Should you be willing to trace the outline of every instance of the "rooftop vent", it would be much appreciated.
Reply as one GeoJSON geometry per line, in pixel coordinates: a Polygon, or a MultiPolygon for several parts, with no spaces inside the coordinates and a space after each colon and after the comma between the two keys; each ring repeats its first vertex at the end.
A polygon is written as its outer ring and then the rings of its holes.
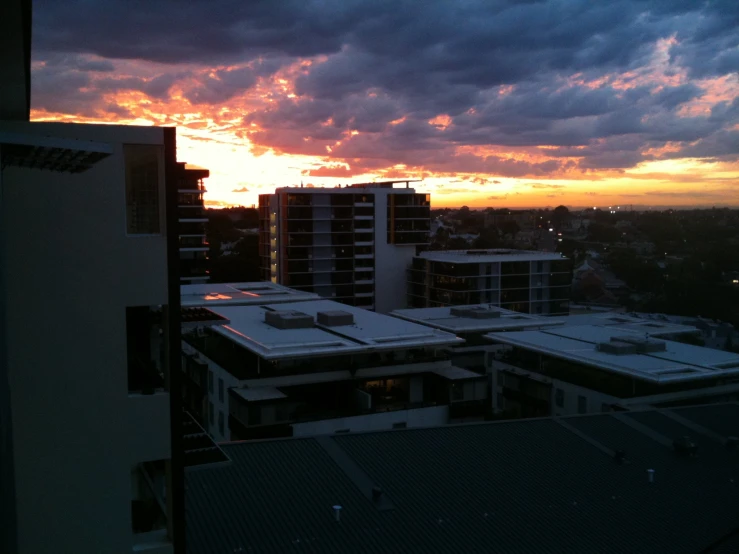
{"type": "Polygon", "coordinates": [[[676,438],[673,442],[673,447],[676,453],[682,456],[689,457],[693,457],[697,456],[698,446],[693,442],[691,438],[687,436],[676,438]]]}
{"type": "Polygon", "coordinates": [[[666,350],[666,343],[663,341],[650,338],[648,336],[644,337],[634,335],[632,336],[625,336],[613,337],[611,340],[635,345],[639,353],[661,352],[666,350]]]}
{"type": "Polygon", "coordinates": [[[667,350],[665,341],[656,340],[646,337],[633,336],[624,336],[612,337],[609,342],[601,342],[596,345],[596,349],[599,351],[617,355],[622,355],[642,353],[659,352],[667,350]]]}
{"type": "Polygon", "coordinates": [[[464,307],[452,307],[450,310],[450,315],[458,317],[467,317],[477,319],[491,319],[500,317],[500,310],[486,306],[466,306],[464,307]]]}
{"type": "Polygon", "coordinates": [[[637,354],[637,346],[625,342],[615,341],[613,339],[609,342],[602,342],[597,344],[596,348],[598,351],[616,355],[620,355],[637,354]]]}
{"type": "Polygon", "coordinates": [[[317,323],[321,325],[332,327],[340,326],[353,325],[354,323],[354,317],[352,313],[335,309],[334,311],[325,311],[317,313],[317,323]]]}
{"type": "Polygon", "coordinates": [[[295,329],[312,328],[314,325],[314,320],[312,316],[298,311],[281,310],[279,311],[265,311],[265,322],[271,326],[280,329],[295,329]]]}

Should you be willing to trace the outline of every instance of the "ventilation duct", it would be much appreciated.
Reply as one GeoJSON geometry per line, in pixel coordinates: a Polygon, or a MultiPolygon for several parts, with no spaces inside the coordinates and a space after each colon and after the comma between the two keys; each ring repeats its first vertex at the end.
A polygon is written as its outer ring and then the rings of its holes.
{"type": "Polygon", "coordinates": [[[332,327],[352,325],[354,324],[354,318],[353,314],[345,311],[337,310],[332,311],[317,312],[317,323],[325,326],[332,327]]]}
{"type": "Polygon", "coordinates": [[[452,307],[450,310],[450,315],[458,317],[466,317],[476,319],[488,319],[499,318],[501,314],[499,310],[486,306],[468,306],[464,307],[452,307]]]}
{"type": "Polygon", "coordinates": [[[278,311],[265,311],[265,322],[269,325],[278,329],[297,329],[310,328],[314,327],[314,320],[312,316],[298,311],[293,311],[282,310],[278,311]]]}

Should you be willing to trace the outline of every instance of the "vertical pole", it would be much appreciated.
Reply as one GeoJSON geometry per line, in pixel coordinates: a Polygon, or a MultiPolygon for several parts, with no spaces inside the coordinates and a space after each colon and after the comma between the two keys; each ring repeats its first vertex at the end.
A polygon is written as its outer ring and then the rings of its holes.
{"type": "Polygon", "coordinates": [[[179,177],[176,156],[176,128],[164,128],[165,162],[165,205],[168,299],[168,305],[162,311],[162,319],[167,362],[165,370],[170,400],[171,438],[171,458],[169,463],[167,504],[169,519],[169,532],[175,554],[184,554],[186,550],[185,539],[185,495],[184,472],[184,452],[182,426],[183,415],[182,402],[181,345],[179,255],[178,241],[179,237],[177,206],[179,177]]]}
{"type": "Polygon", "coordinates": [[[0,517],[2,521],[0,525],[0,551],[15,554],[17,550],[17,522],[13,443],[12,430],[12,411],[10,390],[7,342],[7,295],[6,274],[9,270],[7,263],[6,250],[9,244],[7,224],[5,214],[5,205],[3,195],[3,178],[4,168],[2,160],[2,145],[0,145],[0,504],[0,517]]]}

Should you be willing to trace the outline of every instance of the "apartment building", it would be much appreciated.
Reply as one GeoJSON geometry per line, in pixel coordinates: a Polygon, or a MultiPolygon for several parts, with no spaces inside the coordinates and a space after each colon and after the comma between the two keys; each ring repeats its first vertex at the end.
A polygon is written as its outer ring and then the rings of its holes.
{"type": "MultiPolygon", "coordinates": [[[[184,285],[180,286],[182,311],[181,319],[183,332],[202,332],[202,328],[210,326],[228,324],[228,320],[212,312],[209,308],[228,306],[254,306],[319,299],[318,295],[293,289],[269,282],[242,282],[236,283],[184,285]]],[[[208,389],[208,364],[188,346],[184,343],[181,364],[183,384],[182,383],[183,405],[195,422],[204,427],[208,427],[208,415],[209,397],[213,394],[208,389]]]]}
{"type": "Polygon", "coordinates": [[[406,282],[404,272],[415,254],[417,247],[428,243],[430,226],[430,195],[417,193],[404,181],[406,188],[393,188],[398,182],[357,184],[338,188],[311,188],[293,187],[277,188],[274,194],[260,195],[260,262],[263,280],[281,284],[350,305],[385,313],[406,306],[406,282]]]}
{"type": "Polygon", "coordinates": [[[177,164],[178,170],[178,199],[179,245],[180,256],[179,269],[181,283],[206,283],[209,279],[208,256],[208,246],[205,228],[207,221],[203,200],[203,195],[206,190],[202,181],[209,176],[209,170],[186,165],[181,162],[177,164]]]}
{"type": "Polygon", "coordinates": [[[488,304],[523,313],[550,315],[568,315],[572,276],[570,260],[557,253],[502,249],[483,250],[433,251],[423,252],[413,258],[408,273],[408,306],[414,308],[482,304],[488,304]]]}
{"type": "Polygon", "coordinates": [[[531,417],[625,410],[641,406],[668,406],[727,401],[739,398],[739,354],[686,344],[657,337],[660,324],[667,336],[681,333],[674,325],[641,320],[602,326],[592,325],[568,325],[539,330],[489,333],[486,337],[496,345],[505,345],[509,348],[489,358],[490,372],[493,377],[493,409],[513,417],[531,417]]]}
{"type": "Polygon", "coordinates": [[[194,329],[183,334],[183,351],[207,368],[208,408],[204,426],[217,441],[330,433],[352,430],[369,430],[446,424],[459,418],[482,417],[489,403],[489,384],[486,376],[453,365],[444,349],[463,341],[452,334],[355,307],[321,299],[259,306],[236,306],[208,307],[209,311],[225,319],[226,323],[194,329]]]}
{"type": "Polygon", "coordinates": [[[160,554],[176,551],[183,541],[182,474],[179,386],[179,304],[176,137],[174,128],[44,123],[0,121],[0,154],[2,165],[2,239],[0,268],[2,304],[2,371],[3,499],[9,512],[3,523],[3,552],[22,553],[51,552],[112,553],[143,551],[160,554]],[[161,355],[153,345],[162,341],[161,355]],[[35,224],[27,225],[32,212],[35,224]]]}

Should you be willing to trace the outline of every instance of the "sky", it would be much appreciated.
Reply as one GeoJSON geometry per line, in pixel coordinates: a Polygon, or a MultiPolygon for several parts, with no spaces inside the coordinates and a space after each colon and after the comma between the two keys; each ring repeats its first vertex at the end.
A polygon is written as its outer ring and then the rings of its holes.
{"type": "Polygon", "coordinates": [[[178,160],[210,169],[205,199],[208,206],[251,205],[280,185],[324,186],[398,178],[424,179],[418,190],[431,193],[433,207],[640,206],[739,206],[739,0],[692,1],[686,0],[249,0],[34,0],[32,63],[32,120],[45,120],[178,126],[178,160]]]}

